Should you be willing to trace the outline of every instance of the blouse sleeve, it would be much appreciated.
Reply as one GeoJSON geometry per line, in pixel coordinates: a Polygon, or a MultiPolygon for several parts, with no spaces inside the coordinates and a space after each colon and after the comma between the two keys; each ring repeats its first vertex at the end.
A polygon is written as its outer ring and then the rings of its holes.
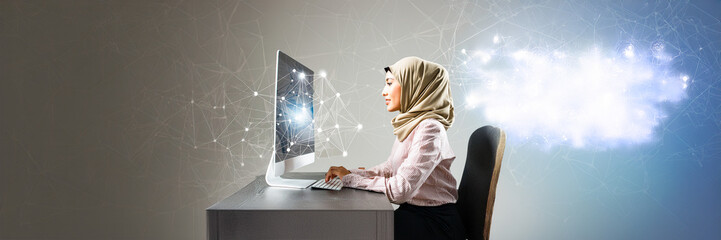
{"type": "MultiPolygon", "coordinates": [[[[349,169],[350,172],[357,175],[368,178],[379,176],[385,176],[386,173],[390,173],[392,171],[390,165],[392,160],[391,157],[393,156],[393,152],[392,152],[390,157],[384,162],[380,164],[366,170],[362,169],[349,169]]],[[[394,144],[394,148],[396,145],[398,144],[394,144]]]]}
{"type": "Polygon", "coordinates": [[[342,179],[344,186],[368,190],[385,193],[389,200],[394,203],[400,204],[409,200],[426,180],[442,159],[440,155],[441,153],[441,143],[440,136],[442,126],[435,124],[423,122],[417,126],[415,135],[412,140],[407,158],[403,162],[399,167],[396,175],[392,176],[390,172],[384,172],[382,176],[364,177],[358,174],[348,174],[342,179]]]}

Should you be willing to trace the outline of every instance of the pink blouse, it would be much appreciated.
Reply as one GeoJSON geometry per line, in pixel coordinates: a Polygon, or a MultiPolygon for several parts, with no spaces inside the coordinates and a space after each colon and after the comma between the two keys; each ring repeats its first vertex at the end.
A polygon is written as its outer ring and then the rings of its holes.
{"type": "Polygon", "coordinates": [[[425,119],[419,123],[406,139],[402,143],[396,139],[389,157],[387,161],[367,170],[355,169],[348,169],[351,173],[344,176],[342,180],[343,186],[385,193],[390,201],[397,204],[406,203],[419,206],[436,206],[448,203],[455,203],[457,199],[456,181],[449,169],[455,157],[449,144],[444,126],[435,119],[425,119]]]}

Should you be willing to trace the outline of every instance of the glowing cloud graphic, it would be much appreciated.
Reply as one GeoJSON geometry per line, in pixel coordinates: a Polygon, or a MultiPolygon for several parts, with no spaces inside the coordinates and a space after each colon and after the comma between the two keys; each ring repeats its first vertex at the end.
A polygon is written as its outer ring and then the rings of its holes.
{"type": "Polygon", "coordinates": [[[460,51],[466,59],[463,63],[470,69],[475,85],[471,85],[465,101],[467,109],[478,108],[490,122],[504,128],[511,138],[539,141],[545,146],[564,145],[587,148],[612,147],[622,144],[646,143],[654,138],[654,129],[665,117],[664,106],[686,98],[685,90],[690,82],[690,76],[672,71],[673,57],[665,52],[663,43],[655,43],[644,52],[640,52],[638,46],[628,44],[615,51],[604,51],[597,47],[574,53],[560,51],[495,49],[486,51],[460,51]]]}

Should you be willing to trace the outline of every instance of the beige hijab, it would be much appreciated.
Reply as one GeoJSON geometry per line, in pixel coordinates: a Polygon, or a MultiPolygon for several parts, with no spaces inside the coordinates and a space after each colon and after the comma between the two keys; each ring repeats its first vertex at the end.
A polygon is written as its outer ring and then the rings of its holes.
{"type": "Polygon", "coordinates": [[[401,85],[400,108],[400,113],[390,121],[394,127],[394,133],[402,143],[405,139],[422,120],[430,118],[435,119],[444,125],[446,130],[451,126],[454,119],[454,108],[449,83],[449,78],[447,72],[443,66],[417,57],[407,57],[386,68],[401,85]]]}

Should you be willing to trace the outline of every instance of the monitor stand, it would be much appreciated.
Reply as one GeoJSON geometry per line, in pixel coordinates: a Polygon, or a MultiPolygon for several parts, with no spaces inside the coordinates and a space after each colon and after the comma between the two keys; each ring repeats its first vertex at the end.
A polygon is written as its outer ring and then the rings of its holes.
{"type": "Polygon", "coordinates": [[[285,170],[284,162],[275,163],[275,154],[271,154],[271,158],[265,177],[266,183],[270,186],[274,187],[278,187],[295,188],[302,189],[306,188],[315,182],[317,180],[303,179],[289,179],[281,177],[285,170]],[[280,170],[275,170],[277,166],[280,170]]]}

